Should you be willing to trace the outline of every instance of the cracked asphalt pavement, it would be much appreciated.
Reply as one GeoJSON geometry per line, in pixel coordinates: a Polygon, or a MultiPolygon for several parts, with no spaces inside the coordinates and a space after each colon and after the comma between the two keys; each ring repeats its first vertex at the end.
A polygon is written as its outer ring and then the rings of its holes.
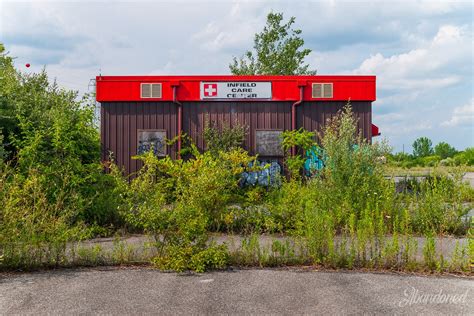
{"type": "Polygon", "coordinates": [[[166,315],[189,314],[367,314],[425,314],[429,315],[454,314],[472,314],[474,310],[474,279],[467,277],[443,276],[420,276],[386,273],[307,271],[299,269],[258,269],[189,274],[164,273],[147,268],[106,268],[70,269],[28,273],[0,274],[0,313],[5,315],[20,314],[50,315],[55,314],[107,314],[122,315],[151,314],[166,315]]]}

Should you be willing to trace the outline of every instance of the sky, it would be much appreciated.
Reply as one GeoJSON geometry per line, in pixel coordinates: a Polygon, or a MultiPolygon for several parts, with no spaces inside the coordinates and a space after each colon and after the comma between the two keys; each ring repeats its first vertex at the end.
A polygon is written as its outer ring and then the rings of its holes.
{"type": "Polygon", "coordinates": [[[474,10],[472,2],[448,1],[304,1],[129,1],[12,1],[0,0],[0,40],[15,59],[16,67],[25,72],[36,72],[45,67],[50,77],[66,88],[77,90],[83,93],[90,91],[90,80],[97,75],[229,74],[228,64],[234,56],[240,56],[247,50],[252,48],[254,35],[262,30],[269,12],[283,12],[285,20],[292,16],[296,18],[295,28],[301,29],[306,48],[313,50],[305,61],[320,74],[369,74],[377,76],[377,100],[373,104],[373,123],[379,126],[382,135],[396,151],[411,152],[411,145],[416,138],[423,136],[429,137],[434,145],[442,141],[448,142],[459,150],[474,146],[473,49],[473,22],[474,10]]]}

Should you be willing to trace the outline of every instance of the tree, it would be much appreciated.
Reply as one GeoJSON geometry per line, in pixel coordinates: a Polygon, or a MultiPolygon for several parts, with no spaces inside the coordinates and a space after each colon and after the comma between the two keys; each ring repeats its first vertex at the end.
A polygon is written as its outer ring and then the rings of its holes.
{"type": "Polygon", "coordinates": [[[413,149],[413,155],[418,158],[419,157],[424,157],[429,156],[433,154],[432,142],[429,138],[425,137],[421,137],[417,139],[416,139],[412,145],[413,149]]]}
{"type": "MultiPolygon", "coordinates": [[[[104,173],[100,161],[100,139],[95,117],[95,102],[90,94],[78,99],[78,93],[60,88],[56,83],[49,80],[46,70],[36,73],[23,73],[13,67],[12,60],[5,52],[4,47],[0,43],[0,156],[12,169],[12,178],[7,181],[25,181],[26,185],[33,174],[45,185],[42,189],[49,204],[58,209],[57,213],[74,210],[74,220],[100,223],[115,215],[115,211],[110,211],[118,199],[112,195],[110,183],[113,179],[104,173]]],[[[5,176],[4,170],[0,167],[0,176],[5,176]]],[[[0,208],[0,223],[1,221],[3,204],[0,208]]]]}
{"type": "Polygon", "coordinates": [[[453,157],[457,152],[455,148],[449,145],[449,144],[445,142],[441,142],[437,144],[434,149],[434,153],[443,159],[445,159],[449,157],[453,157]]]}
{"type": "Polygon", "coordinates": [[[16,72],[13,65],[13,58],[8,56],[8,52],[5,51],[4,45],[0,42],[0,156],[1,154],[0,161],[7,158],[7,157],[13,150],[13,146],[11,143],[11,136],[16,132],[18,132],[18,122],[15,116],[15,110],[13,105],[8,96],[11,95],[18,83],[17,73],[16,72]]]}
{"type": "Polygon", "coordinates": [[[283,17],[283,13],[268,13],[266,25],[261,33],[255,34],[254,43],[254,52],[248,50],[242,57],[238,59],[234,57],[233,61],[229,66],[231,73],[235,75],[293,75],[316,74],[316,71],[309,70],[309,65],[304,63],[304,58],[311,53],[311,49],[301,49],[305,42],[300,36],[302,30],[291,28],[295,21],[295,17],[291,17],[288,22],[282,25],[283,17]]]}

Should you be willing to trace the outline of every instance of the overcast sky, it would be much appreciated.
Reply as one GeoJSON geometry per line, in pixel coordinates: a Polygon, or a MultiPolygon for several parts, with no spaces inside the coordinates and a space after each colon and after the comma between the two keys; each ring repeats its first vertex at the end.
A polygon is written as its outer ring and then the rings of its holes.
{"type": "Polygon", "coordinates": [[[358,1],[166,1],[35,1],[29,2],[0,0],[0,40],[15,59],[16,66],[23,71],[38,71],[45,65],[50,76],[66,87],[87,93],[89,81],[101,72],[105,75],[204,74],[229,74],[228,65],[233,56],[239,56],[252,47],[254,34],[262,29],[269,11],[283,12],[285,17],[296,16],[296,27],[302,29],[306,47],[314,50],[306,61],[321,74],[373,74],[377,76],[377,100],[373,105],[373,122],[380,127],[382,134],[397,151],[411,151],[411,143],[419,136],[429,136],[434,142],[447,141],[458,149],[474,146],[473,49],[473,6],[471,2],[435,1],[368,2],[358,1]],[[25,63],[30,63],[31,67],[27,69],[25,63]]]}

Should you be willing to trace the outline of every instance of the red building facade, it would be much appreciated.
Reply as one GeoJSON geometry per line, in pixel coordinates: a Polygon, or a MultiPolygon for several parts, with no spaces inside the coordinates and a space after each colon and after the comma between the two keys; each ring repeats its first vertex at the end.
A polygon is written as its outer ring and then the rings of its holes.
{"type": "Polygon", "coordinates": [[[229,125],[238,124],[248,126],[249,131],[243,146],[252,154],[257,154],[264,159],[281,159],[282,153],[277,147],[280,132],[287,130],[302,128],[312,131],[320,131],[325,122],[339,111],[350,100],[361,131],[364,137],[370,139],[378,134],[378,128],[372,124],[372,102],[376,100],[376,76],[320,76],[100,76],[96,78],[97,86],[96,95],[97,101],[101,103],[101,140],[104,160],[112,153],[117,164],[124,167],[129,174],[137,171],[141,163],[130,158],[153,146],[158,155],[169,155],[173,158],[179,158],[178,153],[181,145],[179,141],[171,146],[165,144],[164,139],[171,139],[185,133],[191,137],[200,150],[205,150],[203,131],[207,120],[229,125]]]}

